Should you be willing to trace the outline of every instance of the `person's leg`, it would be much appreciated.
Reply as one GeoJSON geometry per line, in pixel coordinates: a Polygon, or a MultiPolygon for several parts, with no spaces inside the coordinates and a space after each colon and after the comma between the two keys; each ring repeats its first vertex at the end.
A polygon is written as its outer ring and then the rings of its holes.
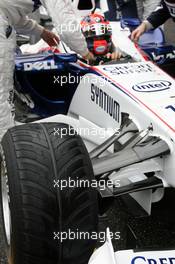
{"type": "Polygon", "coordinates": [[[137,8],[136,3],[136,1],[135,0],[131,0],[123,4],[122,5],[123,0],[116,0],[121,7],[120,10],[121,8],[122,17],[127,18],[137,18],[138,16],[137,8]]]}
{"type": "MultiPolygon", "coordinates": [[[[105,1],[107,2],[106,4],[108,8],[108,9],[104,14],[106,19],[110,21],[116,21],[117,19],[117,11],[116,0],[107,0],[105,1]]],[[[104,5],[104,2],[103,3],[101,2],[106,0],[103,0],[101,0],[100,6],[101,4],[101,6],[104,5]]]]}
{"type": "Polygon", "coordinates": [[[143,3],[144,10],[143,15],[143,19],[146,19],[156,8],[159,4],[160,2],[160,0],[144,0],[143,3]]]}
{"type": "Polygon", "coordinates": [[[100,8],[100,0],[95,0],[95,4],[96,8],[100,8]]]}
{"type": "Polygon", "coordinates": [[[7,130],[9,128],[13,126],[14,126],[14,112],[13,99],[13,95],[14,77],[13,79],[14,71],[14,54],[16,43],[15,33],[12,29],[8,24],[7,18],[4,15],[0,14],[0,22],[1,20],[0,27],[0,141],[7,130]]]}
{"type": "Polygon", "coordinates": [[[143,20],[143,15],[144,9],[143,4],[143,0],[136,0],[137,11],[139,19],[142,20],[143,20]]]}

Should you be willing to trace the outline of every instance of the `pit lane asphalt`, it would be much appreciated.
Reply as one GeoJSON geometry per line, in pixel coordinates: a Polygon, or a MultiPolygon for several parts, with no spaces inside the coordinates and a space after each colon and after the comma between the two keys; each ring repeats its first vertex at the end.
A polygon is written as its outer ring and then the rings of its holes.
{"type": "MultiPolygon", "coordinates": [[[[168,242],[170,246],[174,247],[175,242],[175,223],[167,221],[168,216],[164,213],[160,222],[159,216],[155,214],[152,217],[145,220],[141,219],[136,220],[132,218],[128,219],[130,224],[140,238],[144,240],[144,246],[148,247],[152,245],[156,247],[166,247],[168,242]],[[174,239],[172,240],[172,236],[173,234],[174,239]],[[173,245],[170,244],[171,240],[173,245]],[[160,242],[157,244],[157,240],[160,242]],[[152,236],[149,235],[152,234],[152,236]]],[[[120,208],[115,205],[107,213],[108,219],[106,218],[101,219],[100,224],[100,230],[104,230],[106,226],[109,226],[113,232],[117,231],[121,232],[121,236],[120,240],[114,240],[113,243],[115,250],[125,248],[125,238],[126,230],[124,226],[124,222],[120,219],[125,219],[125,213],[120,211],[120,208]],[[117,228],[120,226],[120,229],[117,228]]],[[[175,44],[175,24],[170,20],[165,26],[166,38],[169,43],[175,44]]],[[[0,264],[7,264],[7,260],[5,255],[4,242],[2,228],[2,219],[0,214],[0,264]]],[[[175,209],[172,217],[175,219],[175,209]]]]}

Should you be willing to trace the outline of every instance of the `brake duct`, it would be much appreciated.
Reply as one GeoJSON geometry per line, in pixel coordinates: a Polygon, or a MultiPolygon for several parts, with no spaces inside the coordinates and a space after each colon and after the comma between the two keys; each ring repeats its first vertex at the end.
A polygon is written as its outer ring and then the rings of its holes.
{"type": "MultiPolygon", "coordinates": [[[[152,129],[152,125],[145,130],[138,132],[136,125],[129,119],[128,119],[120,130],[121,133],[112,135],[111,137],[102,144],[89,153],[90,155],[93,167],[94,173],[96,177],[115,171],[133,164],[147,160],[153,158],[162,156],[170,153],[169,147],[167,143],[159,138],[151,136],[150,133],[152,129]],[[126,141],[120,147],[115,153],[100,157],[101,154],[113,144],[121,139],[122,137],[127,135],[128,133],[132,133],[132,136],[126,141]]],[[[130,193],[148,189],[157,188],[163,187],[163,181],[153,176],[145,180],[144,180],[118,188],[114,188],[112,195],[117,196],[130,193]]]]}
{"type": "Polygon", "coordinates": [[[152,137],[150,137],[148,141],[137,143],[135,144],[136,140],[141,141],[142,137],[144,137],[147,133],[147,131],[143,131],[138,134],[136,138],[133,139],[134,146],[133,147],[130,141],[129,145],[130,143],[130,148],[127,147],[113,154],[111,154],[105,157],[95,158],[92,159],[92,163],[95,176],[97,176],[108,172],[117,170],[130,165],[152,158],[167,154],[169,154],[169,148],[167,144],[162,140],[152,137]]]}

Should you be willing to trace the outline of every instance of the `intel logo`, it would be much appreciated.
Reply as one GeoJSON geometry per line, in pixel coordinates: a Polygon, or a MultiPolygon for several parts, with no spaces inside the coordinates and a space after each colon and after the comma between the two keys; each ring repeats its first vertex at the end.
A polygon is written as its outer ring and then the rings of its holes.
{"type": "Polygon", "coordinates": [[[171,82],[163,80],[154,80],[156,81],[144,82],[143,82],[139,84],[133,86],[132,89],[138,92],[155,92],[162,91],[168,89],[169,89],[172,84],[171,82]]]}

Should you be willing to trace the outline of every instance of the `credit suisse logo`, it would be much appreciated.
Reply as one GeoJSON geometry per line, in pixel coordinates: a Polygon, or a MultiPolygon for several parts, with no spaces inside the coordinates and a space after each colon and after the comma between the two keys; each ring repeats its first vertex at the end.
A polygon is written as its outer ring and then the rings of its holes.
{"type": "Polygon", "coordinates": [[[175,264],[175,257],[170,257],[168,258],[164,257],[155,259],[153,258],[149,258],[149,259],[142,256],[138,256],[134,258],[133,258],[130,264],[175,264]]]}

